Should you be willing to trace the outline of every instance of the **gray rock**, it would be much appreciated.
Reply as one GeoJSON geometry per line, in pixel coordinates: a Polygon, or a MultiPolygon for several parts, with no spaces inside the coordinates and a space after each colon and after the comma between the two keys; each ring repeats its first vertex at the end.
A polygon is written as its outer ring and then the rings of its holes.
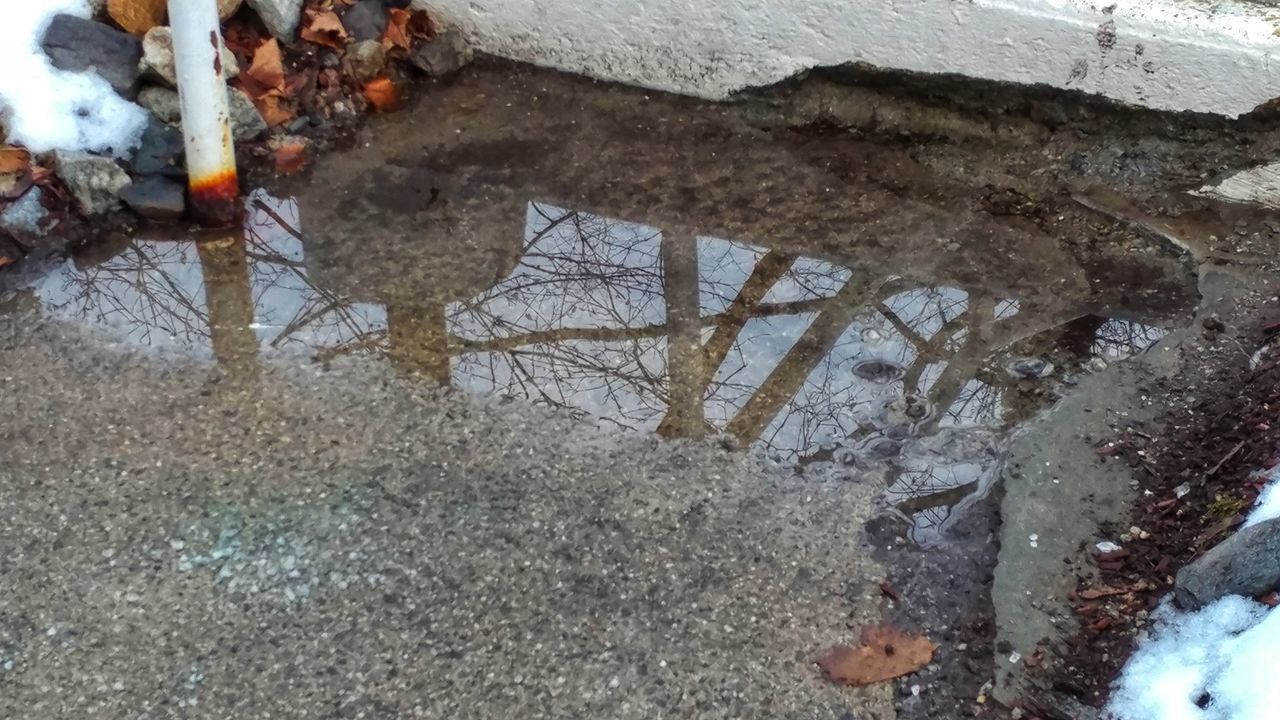
{"type": "Polygon", "coordinates": [[[128,34],[97,22],[68,15],[56,15],[42,41],[42,46],[55,67],[72,72],[91,71],[106,79],[118,93],[131,98],[140,75],[138,67],[142,54],[141,42],[128,34]]]}
{"type": "Polygon", "coordinates": [[[28,235],[42,236],[44,232],[42,224],[48,213],[42,204],[43,193],[39,187],[33,187],[17,200],[0,212],[0,228],[15,236],[28,235]]]}
{"type": "Polygon", "coordinates": [[[139,147],[135,153],[132,162],[132,170],[135,175],[162,175],[181,178],[187,176],[183,165],[184,151],[184,139],[179,131],[153,116],[143,134],[139,147]]]}
{"type": "Polygon", "coordinates": [[[386,51],[379,40],[368,40],[353,44],[348,48],[343,61],[346,70],[349,75],[360,83],[366,83],[381,73],[385,67],[387,58],[386,51]]]}
{"type": "Polygon", "coordinates": [[[180,125],[181,119],[180,97],[177,91],[157,86],[151,86],[143,89],[138,96],[138,103],[149,111],[162,122],[171,125],[180,125]]]}
{"type": "MultiPolygon", "coordinates": [[[[176,65],[173,50],[172,30],[166,26],[158,26],[148,31],[142,41],[142,58],[139,65],[139,70],[144,76],[162,81],[171,87],[176,87],[177,83],[176,65]]],[[[232,78],[239,74],[239,68],[233,54],[223,46],[221,54],[225,77],[232,78]]]]}
{"type": "Polygon", "coordinates": [[[456,72],[471,62],[474,54],[470,45],[457,29],[446,29],[432,41],[418,46],[410,53],[409,59],[412,64],[427,75],[433,77],[440,77],[456,72]]]}
{"type": "Polygon", "coordinates": [[[152,176],[133,184],[122,192],[121,197],[130,208],[143,217],[154,219],[175,219],[183,216],[186,206],[185,190],[181,184],[164,177],[152,176]]]}
{"type": "Polygon", "coordinates": [[[229,88],[229,107],[234,139],[238,141],[246,141],[256,139],[268,131],[268,125],[247,95],[239,89],[229,88]]]}
{"type": "Polygon", "coordinates": [[[1177,604],[1184,609],[1199,609],[1226,595],[1258,596],[1274,590],[1280,580],[1280,518],[1244,528],[1178,572],[1173,595],[1177,604]]]}
{"type": "Polygon", "coordinates": [[[111,159],[77,152],[54,151],[53,155],[58,176],[67,187],[84,212],[91,214],[104,213],[118,206],[120,193],[132,183],[128,174],[111,159]]]}
{"type": "Polygon", "coordinates": [[[341,20],[352,40],[357,42],[373,40],[380,40],[385,32],[389,19],[389,15],[382,0],[360,0],[342,15],[341,20]]]}
{"type": "Polygon", "coordinates": [[[254,9],[272,34],[279,39],[287,42],[293,40],[299,24],[303,0],[247,0],[250,7],[254,9]]]}
{"type": "MultiPolygon", "coordinates": [[[[269,129],[267,124],[248,96],[239,89],[229,87],[228,95],[229,108],[235,141],[248,141],[258,138],[269,129]]],[[[149,110],[161,121],[174,127],[181,128],[181,117],[180,98],[176,91],[160,87],[147,87],[140,94],[138,100],[141,105],[149,110]]]]}

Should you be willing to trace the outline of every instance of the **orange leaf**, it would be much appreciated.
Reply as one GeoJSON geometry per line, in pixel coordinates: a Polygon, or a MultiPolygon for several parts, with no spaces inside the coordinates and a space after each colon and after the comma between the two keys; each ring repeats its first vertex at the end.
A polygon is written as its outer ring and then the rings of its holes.
{"type": "Polygon", "coordinates": [[[274,160],[277,173],[284,175],[295,174],[304,168],[308,160],[307,143],[296,140],[291,140],[282,143],[274,152],[274,160]]]}
{"type": "Polygon", "coordinates": [[[263,118],[271,127],[280,126],[292,120],[295,116],[294,110],[286,105],[281,97],[277,94],[269,94],[255,100],[255,104],[263,118]]]}
{"type": "Polygon", "coordinates": [[[341,50],[348,38],[348,33],[338,16],[333,11],[323,11],[310,16],[307,26],[303,27],[300,34],[303,40],[341,50]]]}
{"type": "Polygon", "coordinates": [[[840,646],[834,648],[818,662],[830,680],[843,684],[860,686],[888,680],[915,672],[933,660],[934,645],[924,636],[909,635],[894,627],[886,625],[864,627],[860,639],[861,643],[858,647],[840,646]]]}
{"type": "Polygon", "coordinates": [[[141,36],[154,27],[164,24],[167,14],[167,0],[108,0],[107,7],[108,14],[125,31],[135,35],[141,36]]]}
{"type": "Polygon", "coordinates": [[[429,15],[423,11],[414,11],[411,16],[408,23],[408,28],[409,34],[415,37],[425,39],[432,39],[437,33],[437,27],[429,15]]]}
{"type": "Polygon", "coordinates": [[[7,266],[16,262],[15,259],[6,255],[0,255],[0,268],[7,266]]]}
{"type": "Polygon", "coordinates": [[[389,12],[389,20],[381,41],[385,49],[389,50],[395,47],[399,47],[405,50],[411,50],[412,42],[410,37],[408,27],[412,14],[403,9],[391,8],[389,12]]]}
{"type": "Polygon", "coordinates": [[[399,90],[391,79],[385,76],[381,76],[371,81],[363,87],[363,94],[377,111],[384,112],[395,110],[400,104],[399,90]]]}
{"type": "Polygon", "coordinates": [[[246,74],[251,80],[253,84],[260,87],[245,87],[246,91],[255,98],[263,97],[269,90],[283,90],[285,77],[282,56],[278,41],[273,38],[263,43],[254,53],[253,62],[246,74]]]}
{"type": "Polygon", "coordinates": [[[7,146],[0,146],[0,174],[9,174],[13,173],[26,172],[30,165],[30,155],[27,151],[17,147],[7,146]]]}

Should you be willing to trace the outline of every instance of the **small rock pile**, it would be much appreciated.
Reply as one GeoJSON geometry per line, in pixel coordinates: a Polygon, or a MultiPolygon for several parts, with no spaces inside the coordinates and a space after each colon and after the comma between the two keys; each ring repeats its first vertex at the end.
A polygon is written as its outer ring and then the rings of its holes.
{"type": "MultiPolygon", "coordinates": [[[[218,0],[224,24],[223,66],[229,79],[231,122],[241,162],[275,157],[277,172],[296,172],[310,147],[323,144],[335,129],[367,112],[394,109],[385,94],[407,85],[409,69],[432,78],[451,74],[469,62],[473,54],[458,32],[437,27],[424,13],[408,10],[409,0],[218,0]],[[256,54],[268,41],[279,55],[288,84],[266,93],[254,77],[241,78],[242,69],[255,67],[256,54]],[[415,35],[395,34],[397,13],[401,22],[411,15],[419,29],[415,35]],[[281,111],[281,95],[288,107],[281,111]]],[[[149,117],[138,146],[118,158],[59,150],[18,163],[0,162],[0,268],[28,254],[52,229],[68,220],[111,213],[124,206],[142,218],[172,222],[186,212],[186,175],[172,31],[162,24],[165,3],[148,0],[103,0],[94,3],[95,19],[56,15],[40,43],[56,69],[99,74],[118,94],[144,107],[149,117]]],[[[0,145],[0,152],[21,153],[21,149],[0,145]]]]}

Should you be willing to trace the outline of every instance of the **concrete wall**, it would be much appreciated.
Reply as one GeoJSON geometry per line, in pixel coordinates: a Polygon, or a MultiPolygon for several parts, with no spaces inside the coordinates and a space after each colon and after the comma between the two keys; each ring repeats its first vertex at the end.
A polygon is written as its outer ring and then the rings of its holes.
{"type": "Polygon", "coordinates": [[[414,0],[449,23],[462,27],[481,51],[504,57],[667,91],[719,99],[745,87],[775,83],[808,68],[860,61],[880,67],[934,73],[956,73],[980,78],[1076,89],[1151,108],[1240,115],[1280,94],[1280,73],[1272,72],[1272,57],[1280,58],[1280,11],[1244,0],[1103,0],[1093,3],[1083,0],[414,0]]]}

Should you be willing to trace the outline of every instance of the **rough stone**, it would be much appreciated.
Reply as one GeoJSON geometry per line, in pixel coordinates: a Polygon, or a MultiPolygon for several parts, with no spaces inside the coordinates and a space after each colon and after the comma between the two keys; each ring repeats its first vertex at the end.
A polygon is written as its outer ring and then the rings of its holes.
{"type": "Polygon", "coordinates": [[[142,56],[141,43],[129,34],[94,21],[63,14],[55,16],[42,41],[42,46],[55,67],[72,72],[91,71],[106,79],[118,93],[131,98],[140,75],[138,66],[142,56]]]}
{"type": "Polygon", "coordinates": [[[1218,545],[1194,562],[1181,569],[1177,574],[1174,591],[1175,600],[1180,607],[1192,610],[1201,608],[1226,595],[1258,596],[1274,590],[1280,580],[1280,518],[1245,528],[1218,545]]]}
{"type": "MultiPolygon", "coordinates": [[[[248,141],[258,138],[270,128],[250,99],[243,91],[235,88],[228,88],[229,109],[235,141],[248,141]]],[[[140,93],[138,100],[141,105],[151,111],[160,121],[177,128],[181,128],[181,115],[180,98],[176,91],[160,87],[148,87],[140,93]]]]}
{"type": "Polygon", "coordinates": [[[143,135],[138,149],[132,161],[132,170],[137,175],[164,175],[172,177],[185,177],[186,173],[183,166],[184,148],[184,139],[179,131],[163,122],[158,117],[152,117],[143,135]]]}
{"type": "Polygon", "coordinates": [[[118,206],[120,193],[132,183],[128,174],[111,159],[78,152],[54,151],[53,155],[58,175],[85,213],[92,214],[104,213],[118,206]]]}
{"type": "Polygon", "coordinates": [[[181,117],[180,99],[177,91],[162,87],[152,86],[143,89],[140,93],[138,99],[139,104],[148,110],[162,122],[171,125],[180,125],[181,117]]]}
{"type": "Polygon", "coordinates": [[[410,62],[421,71],[432,77],[446,76],[459,70],[471,62],[474,56],[473,49],[460,32],[455,29],[447,29],[432,41],[418,46],[409,55],[410,62]]]}
{"type": "MultiPolygon", "coordinates": [[[[177,75],[173,48],[172,29],[166,26],[158,26],[148,31],[142,41],[143,55],[138,69],[144,76],[161,80],[172,88],[177,86],[177,75]]],[[[239,74],[239,67],[233,54],[223,46],[221,54],[225,77],[232,78],[239,74]]]]}
{"type": "Polygon", "coordinates": [[[386,64],[386,50],[378,40],[366,40],[354,44],[349,47],[343,62],[347,73],[358,82],[363,83],[367,82],[382,72],[386,64]]]}
{"type": "Polygon", "coordinates": [[[389,19],[387,10],[382,0],[360,0],[342,15],[342,22],[353,41],[359,42],[373,40],[380,40],[385,32],[389,19]]]}
{"type": "Polygon", "coordinates": [[[168,178],[153,176],[132,184],[121,193],[121,198],[130,208],[143,217],[154,219],[174,219],[182,217],[185,211],[185,194],[183,186],[168,178]]]}
{"type": "Polygon", "coordinates": [[[48,214],[42,202],[43,193],[39,187],[33,187],[17,200],[0,212],[0,229],[16,236],[27,235],[44,235],[41,225],[48,214]]]}
{"type": "Polygon", "coordinates": [[[238,141],[246,141],[255,139],[268,131],[269,127],[249,97],[239,89],[229,88],[229,107],[234,139],[238,141]]]}
{"type": "Polygon", "coordinates": [[[303,0],[247,0],[250,7],[254,9],[272,34],[279,39],[286,41],[293,41],[299,22],[303,0]]]}

